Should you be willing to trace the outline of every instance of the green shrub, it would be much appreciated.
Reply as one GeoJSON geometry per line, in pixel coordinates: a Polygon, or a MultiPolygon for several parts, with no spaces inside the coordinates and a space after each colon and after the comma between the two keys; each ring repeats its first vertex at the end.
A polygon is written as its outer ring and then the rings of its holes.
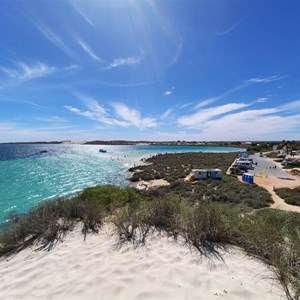
{"type": "Polygon", "coordinates": [[[293,205],[300,206],[300,187],[294,189],[284,188],[276,189],[276,193],[279,197],[283,198],[285,202],[291,205],[293,205]]]}
{"type": "Polygon", "coordinates": [[[14,252],[17,252],[33,244],[39,244],[40,248],[49,250],[69,231],[73,228],[75,223],[82,221],[84,238],[89,230],[97,232],[101,226],[103,219],[117,209],[127,205],[133,208],[138,206],[141,201],[141,196],[132,189],[128,188],[124,189],[118,187],[108,186],[103,186],[86,189],[75,198],[68,200],[60,199],[42,203],[28,212],[28,213],[20,217],[10,230],[3,232],[0,236],[0,255],[8,255],[14,252]]]}
{"type": "Polygon", "coordinates": [[[89,188],[85,189],[80,195],[79,193],[78,200],[81,201],[86,202],[90,205],[96,209],[99,208],[108,213],[109,214],[113,212],[116,209],[123,207],[128,204],[132,206],[138,206],[142,199],[139,194],[137,194],[133,188],[121,188],[114,186],[106,185],[108,186],[101,186],[89,188]]]}
{"type": "Polygon", "coordinates": [[[220,246],[224,247],[226,243],[230,243],[235,232],[228,221],[226,215],[228,218],[228,206],[221,204],[212,203],[205,201],[193,207],[184,207],[179,232],[183,236],[185,243],[191,247],[195,247],[201,254],[212,253],[217,253],[215,249],[220,246]]]}
{"type": "Polygon", "coordinates": [[[300,295],[300,234],[300,217],[299,213],[286,212],[277,210],[268,209],[255,212],[257,213],[244,215],[236,225],[240,235],[234,239],[237,246],[241,247],[251,254],[261,259],[271,266],[274,272],[281,283],[288,299],[299,299],[300,295]]]}

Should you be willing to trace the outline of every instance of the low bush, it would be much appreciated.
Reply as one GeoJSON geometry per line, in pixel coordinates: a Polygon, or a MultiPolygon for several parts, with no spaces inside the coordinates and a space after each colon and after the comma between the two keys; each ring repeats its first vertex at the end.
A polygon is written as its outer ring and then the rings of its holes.
{"type": "Polygon", "coordinates": [[[233,176],[224,175],[222,180],[214,180],[210,179],[204,180],[199,180],[196,184],[192,185],[190,182],[186,182],[181,179],[173,182],[170,186],[164,187],[155,190],[141,192],[142,197],[147,197],[148,194],[158,196],[158,195],[162,196],[171,193],[176,194],[182,202],[191,203],[205,201],[240,204],[254,209],[268,207],[273,201],[270,194],[265,189],[254,184],[251,185],[242,183],[233,176]]]}
{"type": "Polygon", "coordinates": [[[149,180],[153,179],[158,176],[171,182],[172,184],[176,179],[183,178],[190,173],[192,169],[197,168],[219,168],[225,173],[228,168],[237,156],[237,153],[203,153],[194,152],[190,153],[176,153],[153,156],[147,160],[148,165],[134,167],[129,169],[132,173],[138,170],[138,173],[133,173],[133,174],[130,180],[135,181],[139,178],[143,180],[149,180]]]}
{"type": "Polygon", "coordinates": [[[118,187],[110,186],[102,186],[85,189],[77,196],[69,200],[60,199],[42,203],[28,212],[28,213],[18,218],[18,221],[14,224],[10,230],[3,232],[0,236],[0,255],[8,255],[23,249],[34,244],[38,244],[41,249],[46,249],[50,250],[65,234],[73,228],[75,223],[81,221],[83,225],[82,231],[85,237],[89,230],[96,232],[101,227],[103,219],[118,209],[126,205],[133,207],[138,206],[142,197],[130,188],[123,189],[118,187]]]}
{"type": "Polygon", "coordinates": [[[283,198],[285,202],[291,205],[293,205],[300,206],[300,187],[294,189],[284,188],[276,189],[276,193],[279,197],[283,198]]]}
{"type": "Polygon", "coordinates": [[[190,207],[185,206],[183,210],[179,231],[185,241],[185,244],[193,248],[193,247],[202,254],[212,253],[217,254],[216,248],[221,247],[225,247],[225,245],[232,242],[232,238],[235,234],[234,227],[231,227],[227,219],[229,206],[221,204],[212,203],[205,201],[200,204],[190,207]]]}
{"type": "Polygon", "coordinates": [[[0,249],[0,255],[8,254],[19,251],[33,244],[38,243],[41,249],[46,247],[49,251],[57,241],[61,240],[64,234],[73,227],[73,220],[81,215],[81,213],[86,213],[86,208],[81,205],[76,206],[77,203],[73,201],[58,200],[51,202],[46,202],[39,205],[23,216],[19,218],[18,222],[14,224],[13,228],[1,234],[0,239],[1,246],[0,249]]]}
{"type": "Polygon", "coordinates": [[[266,154],[267,157],[272,158],[277,158],[278,156],[279,155],[275,152],[270,152],[266,154]]]}
{"type": "MultiPolygon", "coordinates": [[[[12,229],[1,234],[0,239],[0,255],[8,255],[21,250],[31,245],[38,244],[40,249],[50,250],[78,222],[82,222],[84,235],[90,230],[97,232],[101,226],[104,218],[114,224],[115,232],[118,236],[120,245],[128,241],[136,245],[146,243],[148,233],[154,230],[164,232],[199,252],[206,255],[210,253],[218,255],[218,248],[233,245],[243,248],[249,254],[259,258],[269,265],[279,280],[289,300],[298,300],[300,296],[300,214],[267,209],[252,211],[244,206],[236,205],[238,197],[245,198],[255,186],[248,185],[239,186],[234,193],[235,197],[231,199],[230,190],[235,190],[234,178],[229,177],[222,181],[206,181],[207,190],[201,184],[194,186],[180,182],[176,182],[169,188],[176,193],[159,194],[140,194],[129,188],[125,189],[109,186],[89,188],[70,200],[61,199],[41,204],[25,215],[19,218],[12,229]],[[221,186],[226,183],[228,191],[224,194],[221,186]]],[[[259,188],[255,194],[260,200],[265,196],[259,188]]]]}
{"type": "Polygon", "coordinates": [[[99,208],[108,214],[110,214],[115,210],[119,208],[123,207],[127,204],[134,206],[138,206],[142,199],[140,195],[136,193],[133,188],[121,188],[114,186],[109,185],[105,186],[101,186],[89,188],[85,189],[77,198],[79,201],[86,202],[91,206],[98,210],[99,208]]]}
{"type": "Polygon", "coordinates": [[[239,234],[235,239],[236,245],[242,248],[250,254],[258,257],[271,266],[279,281],[280,281],[288,299],[299,299],[300,295],[300,234],[300,217],[299,213],[287,212],[269,209],[265,209],[252,214],[247,214],[236,224],[239,234]]]}

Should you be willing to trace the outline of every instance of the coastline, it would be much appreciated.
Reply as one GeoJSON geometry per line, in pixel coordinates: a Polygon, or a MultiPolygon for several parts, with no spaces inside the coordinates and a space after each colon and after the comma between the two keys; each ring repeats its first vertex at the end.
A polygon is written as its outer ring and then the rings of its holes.
{"type": "MultiPolygon", "coordinates": [[[[40,251],[36,252],[34,247],[26,249],[14,256],[0,259],[0,267],[6,271],[2,274],[0,286],[6,298],[18,298],[24,294],[28,295],[28,299],[77,299],[81,298],[95,299],[95,295],[100,295],[98,299],[196,299],[222,299],[226,297],[233,300],[242,299],[248,300],[261,299],[286,299],[281,289],[281,285],[274,277],[273,268],[251,256],[247,256],[245,252],[239,248],[226,245],[227,251],[220,250],[221,260],[219,256],[211,256],[199,255],[183,245],[181,241],[177,243],[167,235],[155,232],[151,235],[144,247],[136,247],[129,243],[125,243],[121,248],[114,235],[114,227],[105,222],[98,234],[89,233],[85,242],[81,230],[82,224],[78,223],[73,231],[69,232],[62,242],[57,244],[50,252],[40,251]],[[53,279],[53,273],[57,274],[59,280],[53,279]]],[[[184,163],[182,157],[188,158],[190,154],[176,155],[179,164],[184,163]]],[[[227,159],[222,168],[224,169],[232,155],[226,155],[227,159]]],[[[211,161],[220,164],[216,154],[211,161]]],[[[205,163],[212,163],[207,161],[207,156],[202,153],[205,163]]],[[[195,155],[198,164],[199,156],[195,155]]]]}

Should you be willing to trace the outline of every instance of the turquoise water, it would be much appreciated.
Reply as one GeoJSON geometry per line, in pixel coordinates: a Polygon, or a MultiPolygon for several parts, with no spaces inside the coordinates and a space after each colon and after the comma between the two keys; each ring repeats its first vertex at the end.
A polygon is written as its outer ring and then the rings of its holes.
{"type": "Polygon", "coordinates": [[[12,212],[23,213],[27,211],[40,202],[62,196],[71,196],[83,189],[90,186],[110,184],[121,186],[125,186],[129,183],[126,179],[129,175],[127,171],[130,166],[139,164],[142,157],[148,157],[154,154],[170,152],[192,152],[196,151],[211,152],[225,152],[238,151],[243,149],[217,147],[163,146],[144,146],[140,145],[132,146],[105,146],[83,145],[0,145],[0,223],[6,220],[8,214],[12,212]],[[100,147],[108,151],[105,153],[99,153],[100,147]]]}

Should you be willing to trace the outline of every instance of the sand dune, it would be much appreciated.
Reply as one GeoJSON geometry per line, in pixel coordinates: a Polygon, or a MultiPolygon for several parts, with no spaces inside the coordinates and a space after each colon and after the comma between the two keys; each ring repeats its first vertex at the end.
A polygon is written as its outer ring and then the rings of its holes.
{"type": "Polygon", "coordinates": [[[116,239],[111,234],[112,226],[104,226],[99,234],[90,234],[84,243],[79,227],[69,234],[63,243],[59,244],[50,252],[41,251],[37,252],[27,249],[12,258],[0,260],[0,299],[7,299],[171,299],[230,299],[234,300],[285,299],[279,284],[265,265],[253,258],[249,258],[240,250],[232,247],[229,252],[222,252],[224,262],[215,258],[208,259],[197,254],[165,237],[154,234],[149,240],[146,247],[140,247],[134,250],[132,245],[125,245],[120,249],[116,249],[116,239]]]}

